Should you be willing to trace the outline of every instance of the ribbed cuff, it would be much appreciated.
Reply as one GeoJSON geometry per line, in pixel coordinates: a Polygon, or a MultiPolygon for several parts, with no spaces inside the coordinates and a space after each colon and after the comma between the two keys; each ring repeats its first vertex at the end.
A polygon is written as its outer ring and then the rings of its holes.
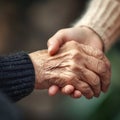
{"type": "Polygon", "coordinates": [[[1,57],[0,58],[0,89],[14,101],[20,100],[22,98],[28,95],[32,92],[34,87],[35,77],[34,68],[32,63],[28,55],[24,52],[20,52],[12,55],[1,57]]]}
{"type": "Polygon", "coordinates": [[[115,39],[117,39],[119,37],[120,33],[120,1],[116,0],[92,0],[92,2],[90,4],[86,13],[82,18],[81,20],[77,22],[75,26],[85,26],[91,29],[95,32],[100,36],[104,43],[106,51],[115,41],[115,39]]]}

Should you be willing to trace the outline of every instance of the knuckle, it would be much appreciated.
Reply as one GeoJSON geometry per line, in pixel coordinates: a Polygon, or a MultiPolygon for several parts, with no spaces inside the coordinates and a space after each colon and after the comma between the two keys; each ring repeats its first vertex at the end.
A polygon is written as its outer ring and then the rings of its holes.
{"type": "Polygon", "coordinates": [[[98,68],[98,73],[102,74],[107,72],[107,67],[105,63],[101,61],[98,61],[97,70],[98,68]]]}
{"type": "Polygon", "coordinates": [[[81,89],[87,93],[89,93],[90,89],[89,90],[89,85],[84,83],[85,84],[81,84],[81,89]]]}
{"type": "Polygon", "coordinates": [[[73,39],[71,42],[70,40],[71,44],[76,45],[77,45],[77,41],[76,43],[73,39]]]}
{"type": "Polygon", "coordinates": [[[93,78],[92,83],[93,88],[94,87],[98,87],[100,84],[100,80],[98,76],[97,76],[93,78]]]}
{"type": "Polygon", "coordinates": [[[103,59],[104,55],[102,51],[97,50],[96,53],[96,57],[99,59],[103,59]]]}
{"type": "Polygon", "coordinates": [[[96,55],[96,51],[90,46],[85,45],[81,44],[80,44],[82,51],[86,54],[92,56],[90,55],[95,56],[96,55]]]}
{"type": "Polygon", "coordinates": [[[66,31],[66,29],[62,29],[58,30],[57,34],[64,34],[66,31]]]}
{"type": "Polygon", "coordinates": [[[71,50],[72,58],[74,58],[75,60],[75,58],[80,56],[79,49],[78,51],[75,47],[75,49],[71,50]]]}
{"type": "Polygon", "coordinates": [[[51,38],[50,37],[48,41],[47,44],[48,45],[49,45],[51,41],[51,38]]]}
{"type": "Polygon", "coordinates": [[[77,42],[73,40],[69,41],[69,43],[74,49],[78,49],[78,42],[77,42]]]}
{"type": "Polygon", "coordinates": [[[78,68],[77,64],[73,61],[72,63],[71,61],[71,70],[74,71],[78,70],[78,68]]]}

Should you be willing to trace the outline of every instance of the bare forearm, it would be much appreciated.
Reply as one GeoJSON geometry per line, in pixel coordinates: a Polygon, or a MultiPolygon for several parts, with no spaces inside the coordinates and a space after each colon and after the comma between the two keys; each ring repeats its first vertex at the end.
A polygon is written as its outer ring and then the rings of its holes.
{"type": "Polygon", "coordinates": [[[83,16],[82,19],[78,20],[78,22],[74,25],[77,26],[85,26],[91,29],[98,34],[103,41],[104,45],[106,50],[108,50],[110,47],[116,40],[119,37],[120,33],[120,0],[92,0],[90,3],[88,8],[86,12],[83,16]]]}

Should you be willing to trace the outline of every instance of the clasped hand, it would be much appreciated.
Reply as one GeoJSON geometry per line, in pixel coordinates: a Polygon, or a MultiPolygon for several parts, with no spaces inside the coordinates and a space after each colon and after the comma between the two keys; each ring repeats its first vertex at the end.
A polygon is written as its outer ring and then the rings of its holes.
{"type": "MultiPolygon", "coordinates": [[[[30,56],[34,66],[36,79],[35,82],[35,88],[38,89],[47,89],[52,86],[54,85],[59,87],[60,91],[65,94],[71,95],[72,97],[77,98],[81,97],[82,95],[89,99],[93,97],[93,96],[97,97],[99,96],[101,91],[106,92],[110,83],[110,64],[104,54],[99,50],[87,45],[81,44],[77,44],[79,43],[74,41],[70,41],[68,42],[67,42],[61,47],[56,55],[52,56],[49,55],[47,50],[39,51],[30,54],[30,56]],[[65,86],[71,86],[71,89],[65,89],[65,86]]],[[[50,88],[49,91],[50,93],[50,88]]]]}

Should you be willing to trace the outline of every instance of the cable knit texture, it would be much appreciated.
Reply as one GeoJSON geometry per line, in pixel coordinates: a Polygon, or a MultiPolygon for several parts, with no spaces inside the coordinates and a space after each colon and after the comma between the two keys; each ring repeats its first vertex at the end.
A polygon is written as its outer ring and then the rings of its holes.
{"type": "Polygon", "coordinates": [[[104,43],[105,47],[105,48],[107,51],[110,47],[115,41],[119,36],[120,34],[120,0],[92,0],[88,7],[87,12],[83,15],[81,20],[77,22],[75,26],[86,26],[93,30],[94,31],[100,36],[104,43]]]}
{"type": "Polygon", "coordinates": [[[35,74],[34,71],[33,65],[29,57],[26,53],[22,52],[12,55],[0,57],[0,90],[7,95],[14,101],[15,101],[19,100],[25,96],[26,96],[31,93],[34,87],[35,74]]]}

